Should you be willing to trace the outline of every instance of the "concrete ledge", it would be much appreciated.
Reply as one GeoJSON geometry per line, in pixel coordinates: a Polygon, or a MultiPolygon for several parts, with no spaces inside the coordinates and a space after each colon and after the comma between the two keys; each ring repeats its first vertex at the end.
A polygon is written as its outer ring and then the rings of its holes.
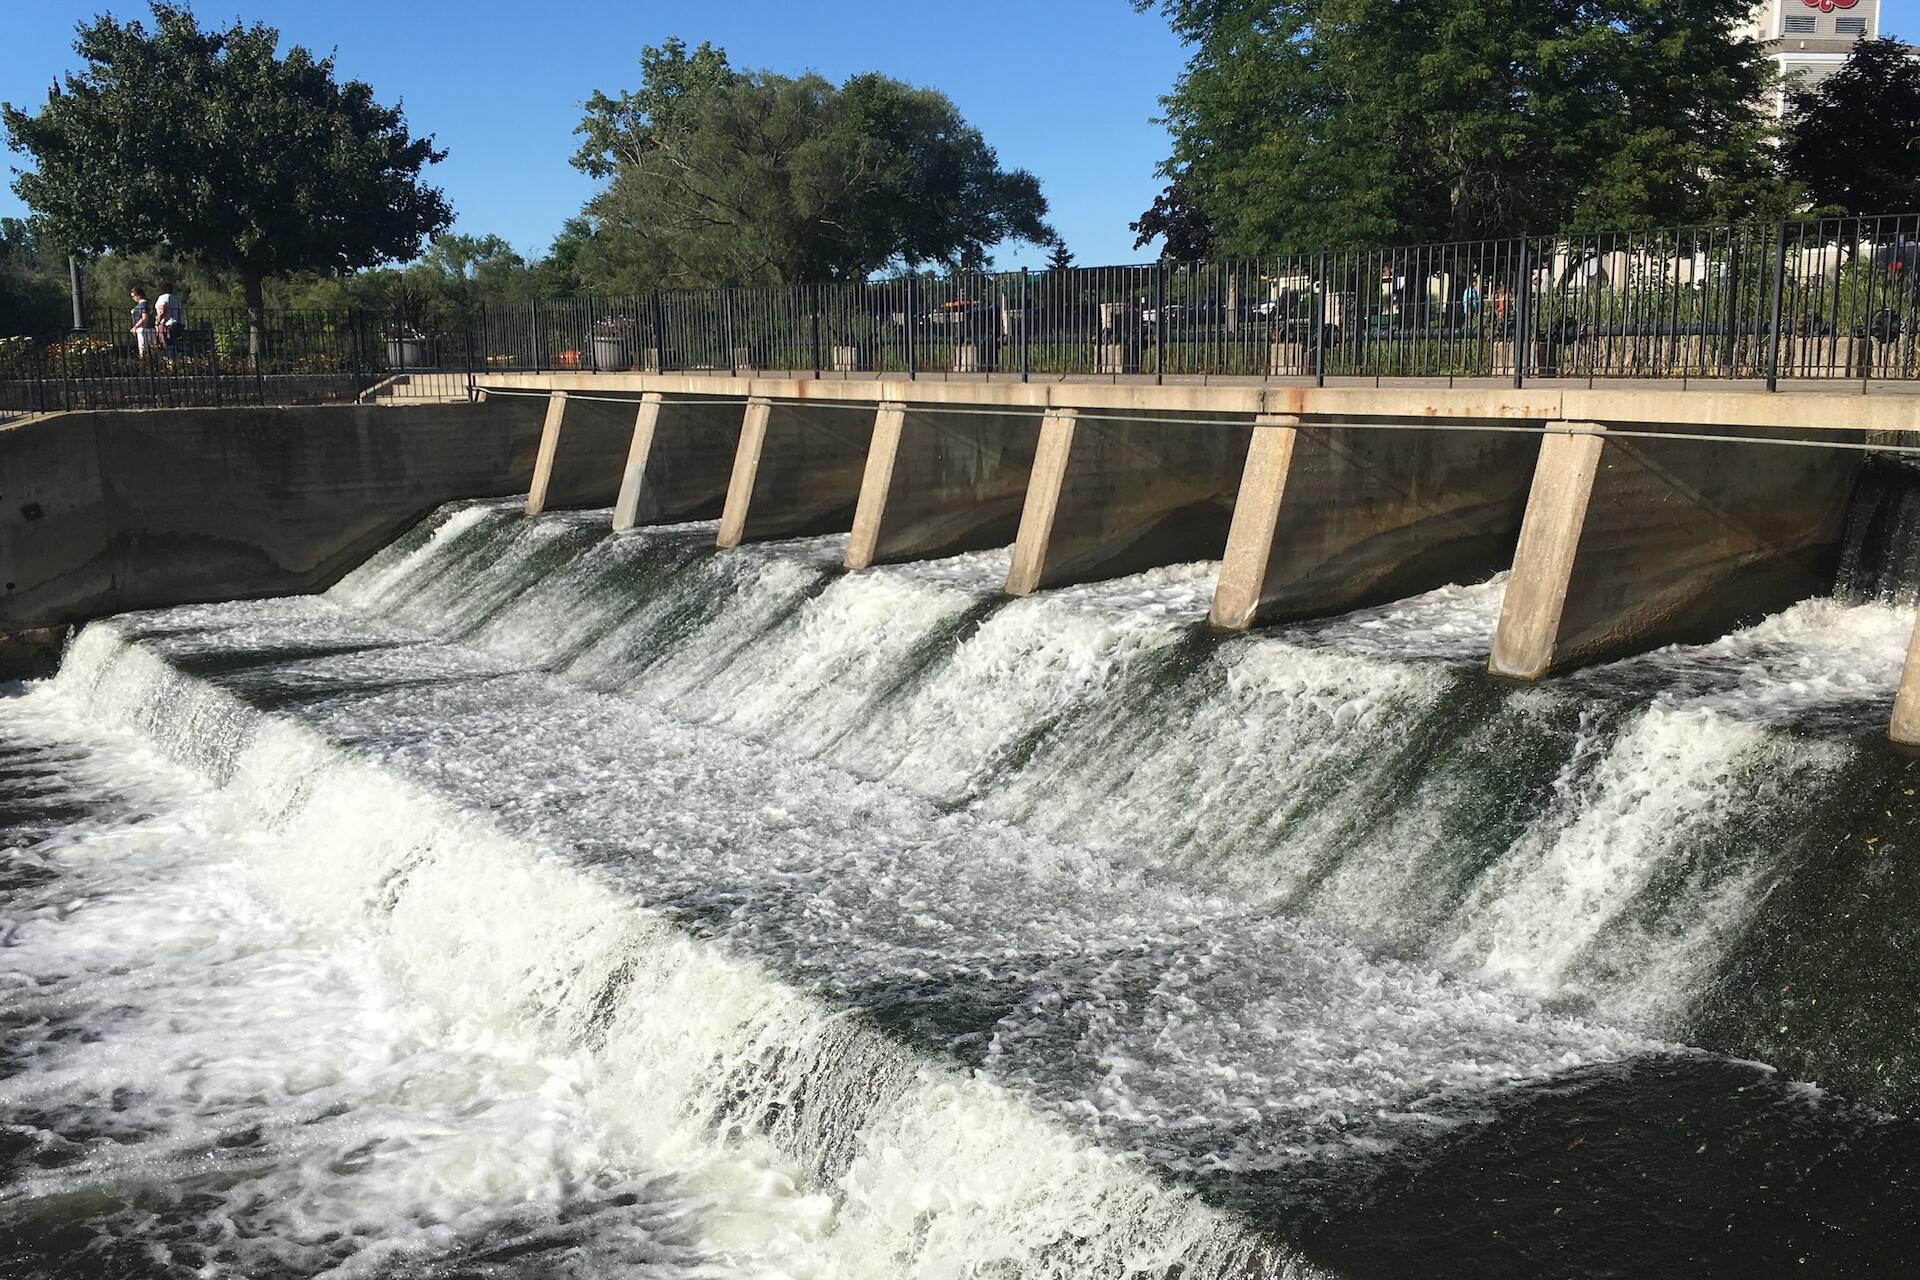
{"type": "Polygon", "coordinates": [[[1050,412],[1043,423],[1007,584],[1007,592],[1021,596],[1043,588],[1124,575],[1163,565],[1218,558],[1223,553],[1253,426],[1140,424],[1083,419],[1075,409],[1050,412]]]}
{"type": "Polygon", "coordinates": [[[708,519],[721,515],[739,442],[745,406],[737,400],[669,400],[652,391],[643,397],[635,415],[631,443],[611,524],[616,531],[646,525],[708,519]]]}
{"type": "Polygon", "coordinates": [[[1219,414],[1279,414],[1331,421],[1357,420],[1600,421],[1620,425],[1653,424],[1699,428],[1746,427],[1771,429],[1916,431],[1916,389],[1881,383],[1873,394],[1862,394],[1858,382],[1810,383],[1773,393],[1738,386],[1619,381],[1600,384],[1540,382],[1518,390],[1499,380],[1418,380],[1380,385],[1293,386],[1214,378],[1204,383],[1169,379],[1162,385],[1124,380],[1019,382],[954,379],[937,381],[882,377],[827,378],[699,373],[601,374],[585,372],[477,374],[478,385],[525,389],[563,389],[637,395],[650,390],[672,395],[735,395],[826,402],[960,403],[987,406],[1219,414]]]}
{"type": "Polygon", "coordinates": [[[1522,680],[1671,643],[1703,641],[1832,587],[1845,513],[1861,455],[1849,451],[1785,447],[1735,447],[1701,442],[1611,438],[1589,423],[1590,434],[1552,436],[1543,441],[1490,663],[1492,673],[1522,680]]]}
{"type": "Polygon", "coordinates": [[[850,569],[907,560],[932,558],[1005,545],[1016,537],[1040,434],[1040,417],[1030,413],[955,414],[884,405],[877,414],[845,562],[850,569]]]}
{"type": "Polygon", "coordinates": [[[1255,430],[1209,620],[1225,630],[1337,613],[1390,601],[1455,582],[1480,581],[1509,565],[1519,535],[1539,442],[1536,436],[1507,433],[1305,428],[1295,418],[1268,415],[1255,430]]]}
{"type": "Polygon", "coordinates": [[[777,403],[756,398],[746,407],[716,544],[725,547],[751,541],[844,532],[851,529],[874,428],[874,410],[869,406],[777,403]]]}

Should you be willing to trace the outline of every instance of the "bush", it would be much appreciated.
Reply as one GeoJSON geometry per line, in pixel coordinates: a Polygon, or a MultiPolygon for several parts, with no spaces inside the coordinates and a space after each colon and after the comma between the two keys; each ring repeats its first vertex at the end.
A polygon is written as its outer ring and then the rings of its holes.
{"type": "Polygon", "coordinates": [[[37,347],[32,338],[24,336],[0,338],[0,372],[12,374],[25,374],[34,360],[37,347]]]}
{"type": "Polygon", "coordinates": [[[223,362],[235,362],[245,357],[248,351],[249,328],[246,319],[236,317],[216,324],[212,331],[213,350],[223,362]]]}

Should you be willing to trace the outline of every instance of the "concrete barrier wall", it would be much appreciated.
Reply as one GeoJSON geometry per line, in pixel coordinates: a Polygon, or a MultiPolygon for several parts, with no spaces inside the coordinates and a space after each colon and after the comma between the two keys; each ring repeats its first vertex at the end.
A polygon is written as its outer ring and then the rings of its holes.
{"type": "MultiPolygon", "coordinates": [[[[506,497],[526,490],[532,469],[543,407],[542,401],[501,397],[484,404],[100,411],[53,415],[0,430],[0,633],[63,625],[127,609],[322,590],[436,505],[463,497],[506,497]]],[[[610,502],[626,440],[587,457],[583,432],[580,464],[555,492],[568,505],[610,502]]]]}
{"type": "MultiPolygon", "coordinates": [[[[1842,450],[1618,437],[1590,423],[1585,433],[1544,438],[1489,667],[1495,674],[1525,679],[1670,643],[1704,641],[1832,587],[1847,507],[1861,454],[1842,450]]],[[[1820,438],[1858,443],[1858,434],[1828,433],[1820,438]]]]}
{"type": "Polygon", "coordinates": [[[717,518],[722,512],[738,448],[745,408],[743,400],[704,400],[668,399],[650,392],[635,413],[630,447],[613,516],[613,529],[717,518]]]}
{"type": "Polygon", "coordinates": [[[1540,442],[1529,434],[1329,426],[1300,428],[1296,418],[1264,418],[1254,435],[1211,611],[1212,624],[1228,629],[1338,613],[1390,601],[1452,583],[1481,581],[1512,564],[1540,442]]]}
{"type": "Polygon", "coordinates": [[[734,547],[742,542],[850,531],[874,429],[875,407],[757,400],[749,402],[743,421],[717,543],[734,547]]]}
{"type": "Polygon", "coordinates": [[[1007,583],[1008,592],[1021,596],[1043,588],[1124,575],[1163,565],[1218,558],[1223,554],[1253,426],[1187,425],[1102,420],[1065,408],[1048,414],[1042,429],[1007,583]]]}
{"type": "Polygon", "coordinates": [[[888,405],[878,411],[845,562],[852,569],[907,560],[933,558],[1006,545],[1016,537],[1040,433],[1040,416],[1035,413],[952,412],[888,405]]]}

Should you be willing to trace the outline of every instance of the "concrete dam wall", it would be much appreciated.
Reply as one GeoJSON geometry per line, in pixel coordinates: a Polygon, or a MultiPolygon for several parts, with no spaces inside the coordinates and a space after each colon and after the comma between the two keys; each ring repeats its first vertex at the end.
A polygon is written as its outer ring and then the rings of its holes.
{"type": "MultiPolygon", "coordinates": [[[[43,416],[0,429],[0,633],[59,627],[106,614],[159,605],[301,593],[324,589],[439,504],[456,498],[510,495],[528,488],[540,437],[541,405],[498,397],[489,403],[74,412],[43,416]]],[[[573,416],[551,486],[556,506],[602,506],[612,501],[633,420],[582,404],[573,416]]]]}
{"type": "MultiPolygon", "coordinates": [[[[1014,597],[1185,562],[1220,561],[1208,621],[1225,631],[1330,616],[1513,570],[1487,666],[1496,677],[1527,680],[1677,642],[1703,641],[1832,588],[1865,432],[1817,425],[1804,406],[1721,394],[1694,401],[1730,423],[1771,414],[1768,427],[1718,426],[1712,439],[1666,420],[1688,404],[1686,397],[1615,398],[1624,422],[1570,421],[1536,399],[1410,400],[1404,392],[1347,398],[1351,413],[1306,413],[1306,393],[1178,388],[880,387],[864,402],[842,387],[806,383],[724,402],[681,388],[643,393],[614,525],[618,530],[687,519],[686,475],[721,513],[718,545],[847,531],[846,568],[947,556],[1012,543],[1004,590],[1014,597]],[[668,439],[680,473],[650,472],[639,459],[668,439]]],[[[495,394],[547,400],[546,447],[560,449],[580,393],[505,386],[495,394]]],[[[546,502],[537,475],[528,509],[546,502]]]]}
{"type": "Polygon", "coordinates": [[[1012,545],[1004,589],[1014,597],[1185,562],[1220,561],[1208,620],[1225,631],[1331,616],[1512,570],[1488,663],[1495,676],[1528,680],[1676,642],[1703,641],[1830,588],[1865,431],[1901,420],[1902,398],[1641,394],[1344,392],[1323,403],[1308,389],[776,383],[652,377],[627,390],[555,375],[552,386],[489,385],[480,404],[88,413],[53,416],[0,433],[0,552],[7,567],[0,628],[11,635],[143,606],[321,590],[439,502],[526,492],[526,511],[612,504],[616,530],[719,517],[719,546],[846,532],[849,570],[1012,545]],[[1665,420],[1695,407],[1711,420],[1712,440],[1665,420]],[[1611,417],[1572,421],[1567,413],[1605,408],[1611,417]]]}

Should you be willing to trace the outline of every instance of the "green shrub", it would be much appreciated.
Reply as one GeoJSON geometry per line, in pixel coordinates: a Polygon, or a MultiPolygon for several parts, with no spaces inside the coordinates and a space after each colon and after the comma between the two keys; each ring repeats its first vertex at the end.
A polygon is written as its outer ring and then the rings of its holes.
{"type": "Polygon", "coordinates": [[[224,363],[242,359],[248,352],[248,325],[245,319],[236,317],[219,323],[214,327],[212,337],[215,352],[224,363]]]}

